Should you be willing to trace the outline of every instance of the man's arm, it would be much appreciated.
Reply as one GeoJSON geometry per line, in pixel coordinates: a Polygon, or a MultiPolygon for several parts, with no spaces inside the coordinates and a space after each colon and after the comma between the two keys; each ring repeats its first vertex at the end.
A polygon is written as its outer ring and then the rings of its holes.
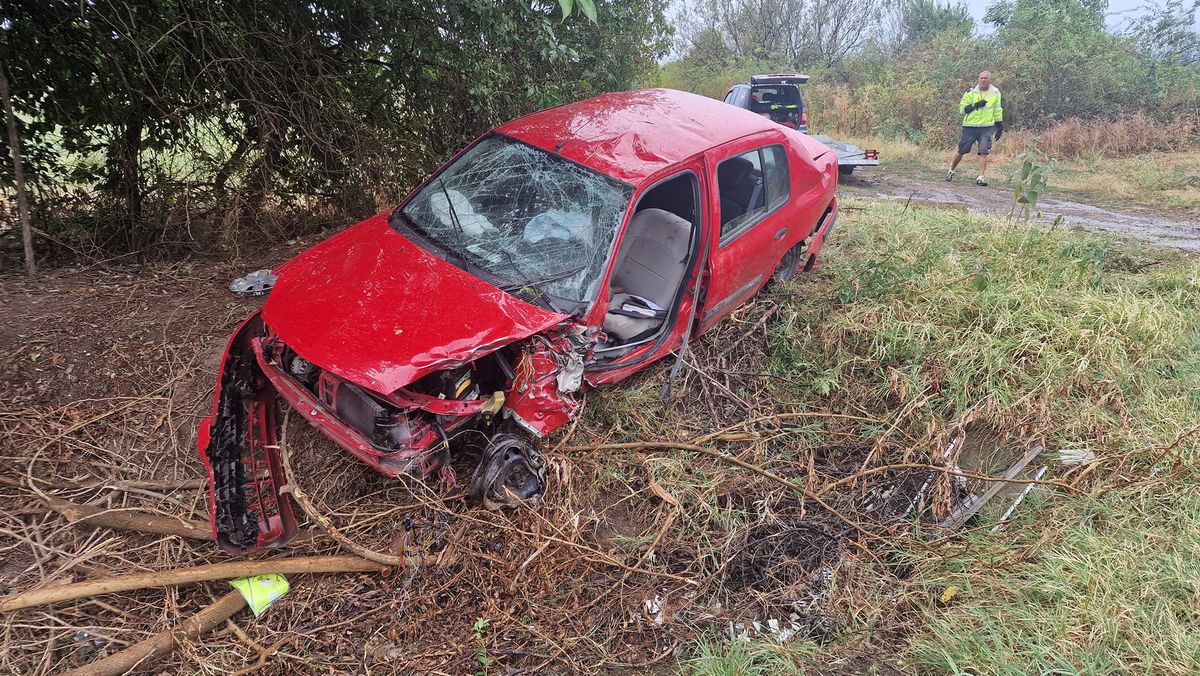
{"type": "Polygon", "coordinates": [[[969,114],[974,108],[972,103],[968,100],[971,98],[971,92],[967,91],[962,96],[959,107],[962,115],[965,116],[969,114]]]}

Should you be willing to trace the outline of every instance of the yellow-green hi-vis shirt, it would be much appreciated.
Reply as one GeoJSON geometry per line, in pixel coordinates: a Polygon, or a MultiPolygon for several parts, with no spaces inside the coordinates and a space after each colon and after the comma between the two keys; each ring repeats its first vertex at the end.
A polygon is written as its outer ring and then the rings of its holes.
{"type": "Polygon", "coordinates": [[[977,86],[963,94],[958,110],[961,112],[966,106],[982,101],[987,102],[984,107],[971,111],[964,116],[962,124],[968,127],[984,127],[993,126],[996,122],[1003,121],[1003,111],[1000,91],[993,85],[985,93],[977,86]]]}

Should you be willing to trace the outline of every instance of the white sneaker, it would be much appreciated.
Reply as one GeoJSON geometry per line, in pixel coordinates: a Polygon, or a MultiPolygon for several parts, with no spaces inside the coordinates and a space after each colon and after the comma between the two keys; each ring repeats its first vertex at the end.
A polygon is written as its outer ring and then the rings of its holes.
{"type": "Polygon", "coordinates": [[[988,184],[986,180],[983,176],[979,176],[976,180],[976,185],[981,186],[987,186],[988,184]]]}
{"type": "Polygon", "coordinates": [[[952,169],[947,172],[945,179],[946,181],[951,182],[953,181],[956,173],[954,169],[952,169]]]}

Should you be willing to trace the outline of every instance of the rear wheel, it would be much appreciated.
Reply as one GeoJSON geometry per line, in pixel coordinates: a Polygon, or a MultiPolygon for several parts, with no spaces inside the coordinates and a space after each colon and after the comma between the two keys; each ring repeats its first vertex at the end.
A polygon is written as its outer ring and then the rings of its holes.
{"type": "Polygon", "coordinates": [[[774,283],[791,280],[796,278],[800,271],[800,267],[805,255],[805,242],[800,242],[795,245],[786,252],[771,277],[770,282],[774,283]]]}
{"type": "Polygon", "coordinates": [[[856,166],[850,165],[839,165],[839,174],[843,176],[848,176],[853,174],[856,166]]]}

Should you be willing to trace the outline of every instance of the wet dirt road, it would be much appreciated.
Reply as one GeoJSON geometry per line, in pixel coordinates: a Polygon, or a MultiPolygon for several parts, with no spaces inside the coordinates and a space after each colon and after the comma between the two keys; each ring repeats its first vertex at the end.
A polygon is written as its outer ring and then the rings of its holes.
{"type": "MultiPolygon", "coordinates": [[[[1003,187],[978,187],[971,179],[960,176],[955,183],[934,179],[925,181],[890,173],[885,170],[867,170],[842,178],[838,193],[848,196],[897,200],[1007,216],[1013,211],[1012,191],[1003,187]]],[[[1200,219],[1174,214],[1169,216],[1145,210],[1116,210],[1058,198],[1051,193],[1037,204],[1042,215],[1039,221],[1050,225],[1061,215],[1064,227],[1078,227],[1128,236],[1159,245],[1200,252],[1200,219]]]]}

